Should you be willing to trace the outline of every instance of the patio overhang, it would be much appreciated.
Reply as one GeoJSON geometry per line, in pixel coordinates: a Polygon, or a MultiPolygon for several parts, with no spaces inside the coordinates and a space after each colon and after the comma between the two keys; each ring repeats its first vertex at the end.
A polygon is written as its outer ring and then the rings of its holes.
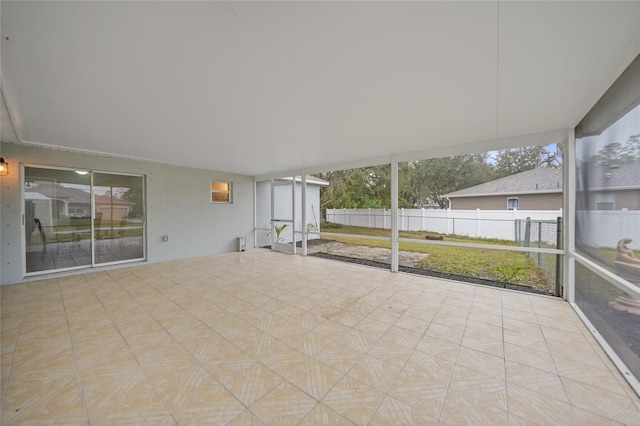
{"type": "Polygon", "coordinates": [[[12,128],[3,124],[3,140],[49,147],[118,156],[255,176],[286,175],[289,170],[324,170],[337,164],[374,163],[391,156],[397,159],[410,153],[425,152],[433,156],[514,146],[557,131],[564,137],[637,54],[640,46],[640,6],[638,2],[81,2],[38,2],[2,1],[2,91],[12,128]]]}

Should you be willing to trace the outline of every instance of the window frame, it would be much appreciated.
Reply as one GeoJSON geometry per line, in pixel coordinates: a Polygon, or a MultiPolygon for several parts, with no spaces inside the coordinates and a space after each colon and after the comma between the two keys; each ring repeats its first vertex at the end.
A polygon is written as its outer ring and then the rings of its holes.
{"type": "Polygon", "coordinates": [[[219,180],[211,180],[209,187],[210,191],[210,195],[209,199],[211,204],[233,204],[233,182],[229,181],[219,180]],[[218,200],[214,200],[214,194],[228,194],[228,201],[218,200]],[[227,185],[227,190],[214,189],[214,184],[223,184],[227,185]]]}
{"type": "Polygon", "coordinates": [[[615,194],[611,192],[595,194],[595,210],[603,211],[612,210],[616,210],[615,205],[615,194]],[[604,205],[611,206],[608,208],[600,208],[604,205]]]}
{"type": "Polygon", "coordinates": [[[518,210],[519,208],[519,197],[507,197],[507,210],[511,211],[514,210],[518,210]],[[510,202],[511,200],[515,200],[515,207],[510,206],[510,202]]]}
{"type": "MultiPolygon", "coordinates": [[[[130,263],[147,261],[147,194],[146,190],[147,184],[147,175],[141,174],[118,172],[111,172],[100,170],[92,170],[87,172],[90,176],[90,197],[91,201],[88,213],[90,217],[91,251],[91,262],[86,264],[45,270],[27,271],[27,261],[26,250],[27,244],[24,219],[22,226],[23,230],[21,239],[22,249],[22,269],[24,277],[32,277],[78,270],[95,270],[102,267],[114,265],[120,265],[130,263]],[[93,192],[95,187],[94,180],[94,174],[135,177],[141,179],[141,192],[142,196],[141,205],[143,210],[142,219],[142,257],[139,257],[108,262],[97,262],[95,254],[96,251],[95,220],[94,208],[95,204],[95,196],[93,192]]],[[[26,215],[25,202],[25,189],[27,186],[27,168],[53,171],[73,171],[77,172],[78,168],[67,167],[35,163],[20,163],[20,177],[21,213],[23,217],[26,215]]],[[[55,180],[48,179],[52,182],[55,180]]]]}
{"type": "Polygon", "coordinates": [[[615,205],[613,202],[609,201],[596,201],[596,206],[595,211],[610,211],[615,210],[615,205]]]}

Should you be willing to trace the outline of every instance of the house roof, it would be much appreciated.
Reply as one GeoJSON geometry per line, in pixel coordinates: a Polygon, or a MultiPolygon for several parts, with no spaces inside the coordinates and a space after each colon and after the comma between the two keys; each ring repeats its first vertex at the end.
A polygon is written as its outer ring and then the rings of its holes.
{"type": "MultiPolygon", "coordinates": [[[[562,169],[544,168],[537,168],[467,188],[444,195],[444,197],[453,198],[515,194],[556,193],[562,192],[563,182],[562,169]]],[[[588,186],[591,191],[603,189],[608,190],[640,189],[640,163],[609,166],[588,167],[582,170],[588,172],[585,176],[579,168],[577,175],[579,188],[588,186]]]]}
{"type": "Polygon", "coordinates": [[[562,192],[562,169],[546,168],[537,168],[491,181],[447,194],[443,197],[454,198],[508,194],[543,193],[562,192]]]}
{"type": "Polygon", "coordinates": [[[50,198],[38,192],[32,192],[28,190],[25,193],[25,199],[28,200],[50,200],[50,198]]]}
{"type": "MultiPolygon", "coordinates": [[[[90,193],[77,188],[60,186],[42,185],[33,186],[25,188],[25,198],[30,199],[59,199],[64,200],[70,203],[90,203],[90,193]]],[[[95,194],[95,199],[97,204],[122,204],[127,204],[127,201],[114,197],[104,196],[95,194]]]]}
{"type": "Polygon", "coordinates": [[[579,168],[577,172],[578,188],[588,186],[590,190],[607,189],[640,189],[640,162],[633,164],[627,164],[608,166],[588,167],[588,175],[584,176],[579,168]],[[583,180],[586,177],[587,181],[583,180]]]}
{"type": "Polygon", "coordinates": [[[640,3],[603,1],[540,2],[534,1],[313,2],[229,1],[103,1],[53,2],[1,1],[2,94],[7,104],[0,137],[5,141],[123,157],[268,178],[379,164],[415,153],[414,159],[553,142],[563,139],[637,55],[640,39],[640,3]]]}

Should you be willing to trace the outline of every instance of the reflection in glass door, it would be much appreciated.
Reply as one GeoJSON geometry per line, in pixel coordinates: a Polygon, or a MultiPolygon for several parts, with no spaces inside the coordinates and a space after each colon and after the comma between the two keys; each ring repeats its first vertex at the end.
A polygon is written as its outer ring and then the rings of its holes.
{"type": "Polygon", "coordinates": [[[25,167],[24,199],[25,211],[26,273],[91,265],[91,194],[90,175],[86,172],[79,173],[74,171],[45,169],[30,167],[25,167]]]}
{"type": "Polygon", "coordinates": [[[132,176],[101,173],[96,172],[93,179],[94,205],[95,264],[118,262],[126,260],[142,259],[144,255],[143,234],[144,226],[143,181],[141,176],[132,176]]]}
{"type": "Polygon", "coordinates": [[[100,264],[144,259],[144,189],[142,176],[130,176],[25,166],[24,186],[25,269],[27,274],[87,267],[100,264]]]}

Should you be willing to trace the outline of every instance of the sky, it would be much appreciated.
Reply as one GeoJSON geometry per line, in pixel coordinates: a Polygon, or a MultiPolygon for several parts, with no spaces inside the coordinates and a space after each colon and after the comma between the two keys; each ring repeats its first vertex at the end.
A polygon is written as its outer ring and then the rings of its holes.
{"type": "Polygon", "coordinates": [[[582,155],[587,157],[595,154],[608,144],[616,142],[623,144],[628,141],[630,136],[640,134],[640,104],[627,113],[602,132],[600,135],[591,136],[580,139],[581,142],[576,146],[579,152],[581,146],[589,147],[592,151],[583,151],[582,155]],[[587,145],[581,145],[586,141],[587,145]]]}

